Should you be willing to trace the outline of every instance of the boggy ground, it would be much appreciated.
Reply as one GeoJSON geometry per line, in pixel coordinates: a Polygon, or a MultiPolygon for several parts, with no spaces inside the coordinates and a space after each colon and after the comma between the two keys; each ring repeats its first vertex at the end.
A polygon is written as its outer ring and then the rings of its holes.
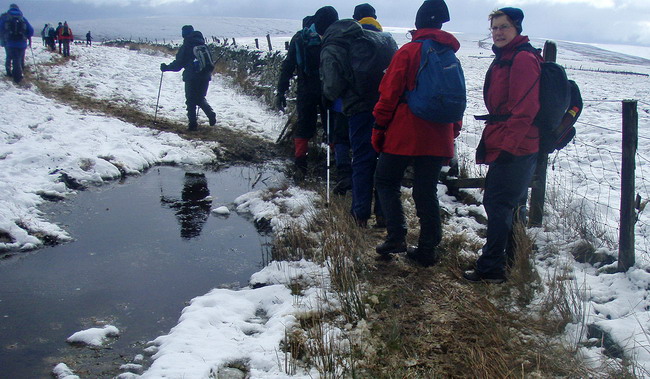
{"type": "MultiPolygon", "coordinates": [[[[533,277],[500,285],[472,284],[462,280],[461,271],[471,266],[471,260],[461,257],[460,250],[477,251],[479,247],[465,240],[462,235],[446,236],[442,246],[445,256],[439,264],[430,268],[424,268],[410,262],[402,255],[388,262],[375,260],[374,246],[382,241],[385,232],[380,229],[356,230],[361,236],[356,247],[360,251],[362,264],[358,274],[364,294],[372,308],[368,315],[369,333],[362,346],[352,353],[356,368],[348,377],[375,378],[418,378],[451,377],[499,378],[514,377],[593,377],[574,356],[575,352],[559,343],[557,337],[564,323],[548,313],[527,312],[526,305],[534,288],[533,277]]],[[[46,96],[76,108],[104,114],[140,126],[178,134],[189,139],[220,142],[220,162],[226,165],[232,163],[259,163],[287,155],[278,145],[254,136],[220,127],[203,127],[195,132],[188,132],[185,124],[161,120],[154,123],[152,116],[132,107],[93,99],[79,94],[71,87],[59,89],[45,79],[32,78],[28,73],[26,79],[38,87],[46,96]]],[[[347,212],[349,196],[333,200],[343,204],[340,208],[347,212]]],[[[323,187],[316,177],[308,185],[323,187]]],[[[410,221],[413,227],[415,215],[410,214],[410,221]]],[[[357,228],[350,222],[349,228],[357,228]]]]}

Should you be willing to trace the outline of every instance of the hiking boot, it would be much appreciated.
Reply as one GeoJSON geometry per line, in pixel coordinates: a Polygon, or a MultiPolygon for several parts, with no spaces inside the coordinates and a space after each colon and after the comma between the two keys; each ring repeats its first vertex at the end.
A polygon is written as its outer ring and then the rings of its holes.
{"type": "Polygon", "coordinates": [[[504,274],[499,275],[491,274],[482,274],[475,270],[471,270],[463,272],[463,277],[467,280],[471,282],[483,282],[495,284],[499,284],[503,283],[507,280],[504,274]]]}
{"type": "Polygon", "coordinates": [[[393,242],[385,241],[376,247],[376,253],[382,256],[393,254],[401,253],[407,251],[407,247],[405,241],[397,242],[393,242]]]}
{"type": "Polygon", "coordinates": [[[216,113],[214,112],[212,112],[207,115],[209,121],[209,125],[212,126],[216,125],[216,113]]]}
{"type": "Polygon", "coordinates": [[[408,247],[406,256],[411,260],[420,265],[424,267],[429,267],[433,266],[438,263],[439,259],[438,255],[435,249],[421,249],[418,247],[408,247]]]}
{"type": "Polygon", "coordinates": [[[198,123],[194,122],[190,122],[188,125],[188,131],[194,131],[198,130],[198,123]]]}

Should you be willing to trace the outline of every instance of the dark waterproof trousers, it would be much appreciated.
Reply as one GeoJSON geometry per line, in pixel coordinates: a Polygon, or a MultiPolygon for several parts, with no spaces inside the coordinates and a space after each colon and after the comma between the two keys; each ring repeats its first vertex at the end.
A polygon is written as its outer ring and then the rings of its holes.
{"type": "Polygon", "coordinates": [[[318,117],[319,113],[322,113],[321,97],[320,93],[306,91],[304,92],[298,92],[296,100],[297,122],[294,131],[294,138],[311,139],[316,133],[318,117]]]}
{"type": "Polygon", "coordinates": [[[418,245],[420,249],[433,249],[440,243],[442,236],[442,229],[439,202],[437,195],[437,188],[438,180],[443,163],[447,158],[431,156],[406,156],[381,153],[379,157],[375,174],[375,184],[386,222],[387,232],[387,241],[398,243],[405,242],[407,230],[401,199],[401,183],[407,166],[412,165],[414,170],[413,181],[413,196],[420,225],[420,231],[418,245]]]}
{"type": "Polygon", "coordinates": [[[490,164],[486,177],[483,204],[488,217],[487,236],[487,241],[482,249],[482,253],[476,264],[476,270],[482,275],[491,275],[502,276],[506,273],[507,256],[506,249],[511,250],[507,253],[513,254],[512,237],[513,221],[515,212],[524,210],[528,193],[528,188],[535,170],[537,159],[537,154],[522,156],[509,156],[513,158],[507,162],[494,162],[490,164]]]}
{"type": "Polygon", "coordinates": [[[214,114],[212,107],[207,103],[206,97],[209,85],[209,80],[193,80],[191,81],[186,81],[185,86],[186,106],[189,125],[192,128],[197,126],[197,106],[201,108],[206,115],[209,116],[214,114]]]}
{"type": "Polygon", "coordinates": [[[5,47],[6,56],[5,65],[6,70],[6,74],[12,76],[15,83],[17,83],[21,81],[23,77],[23,72],[25,52],[26,48],[9,47],[5,47]]]}
{"type": "MultiPolygon", "coordinates": [[[[352,153],[352,201],[351,212],[354,218],[359,222],[364,222],[370,219],[374,189],[374,174],[377,161],[377,154],[372,146],[371,141],[372,127],[375,121],[371,111],[358,113],[349,117],[348,121],[349,127],[349,136],[352,153]]],[[[375,202],[375,214],[379,216],[383,216],[380,200],[375,202]]]]}
{"type": "Polygon", "coordinates": [[[62,43],[63,49],[62,53],[64,57],[66,57],[70,56],[70,40],[63,40],[62,43]]]}

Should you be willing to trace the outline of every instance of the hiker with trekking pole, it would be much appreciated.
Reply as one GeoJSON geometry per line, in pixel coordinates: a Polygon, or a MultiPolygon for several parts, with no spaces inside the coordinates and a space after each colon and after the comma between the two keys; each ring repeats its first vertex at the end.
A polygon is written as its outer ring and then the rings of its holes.
{"type": "Polygon", "coordinates": [[[437,189],[438,178],[442,168],[454,155],[454,139],[459,135],[466,103],[466,92],[464,74],[455,53],[460,47],[459,41],[450,33],[442,30],[442,25],[450,20],[449,11],[444,0],[427,0],[418,9],[415,20],[416,30],[411,31],[412,41],[404,45],[398,50],[386,72],[379,88],[381,95],[374,109],[375,123],[372,133],[372,144],[375,150],[380,153],[375,174],[375,184],[386,220],[387,234],[385,241],[376,247],[377,258],[388,259],[394,254],[406,252],[409,259],[422,266],[427,267],[436,264],[439,259],[437,248],[442,238],[442,224],[437,189]],[[413,195],[420,228],[417,246],[407,246],[407,228],[401,198],[401,183],[408,165],[413,167],[413,195]],[[438,87],[443,91],[436,93],[438,87]],[[446,89],[445,84],[452,84],[446,89]]]}
{"type": "Polygon", "coordinates": [[[9,10],[0,17],[0,33],[2,33],[2,41],[5,48],[6,55],[5,66],[7,76],[11,76],[16,84],[20,83],[23,78],[23,74],[25,55],[28,43],[34,33],[34,29],[16,4],[11,4],[9,10]]]}
{"type": "MultiPolygon", "coordinates": [[[[185,84],[185,92],[188,122],[188,131],[196,131],[198,127],[197,107],[203,110],[208,118],[210,127],[216,125],[216,114],[205,98],[207,94],[208,89],[215,63],[208,47],[201,32],[197,31],[190,25],[184,25],[181,31],[184,40],[177,53],[174,61],[169,64],[162,63],[159,68],[163,73],[167,71],[178,71],[183,70],[182,78],[185,84]]],[[[161,76],[161,86],[162,84],[162,74],[161,76]]],[[[158,107],[156,106],[156,116],[158,107]]]]}
{"type": "Polygon", "coordinates": [[[348,118],[350,143],[352,152],[352,194],[351,215],[358,226],[362,228],[368,227],[368,222],[374,212],[377,227],[385,226],[380,201],[375,197],[373,178],[377,159],[377,155],[371,144],[372,127],[375,121],[372,111],[379,97],[379,84],[397,48],[397,44],[390,34],[364,28],[358,21],[351,19],[338,20],[338,14],[332,6],[319,8],[314,17],[315,31],[323,37],[320,60],[320,70],[323,94],[328,100],[333,102],[342,98],[343,112],[348,118]]]}

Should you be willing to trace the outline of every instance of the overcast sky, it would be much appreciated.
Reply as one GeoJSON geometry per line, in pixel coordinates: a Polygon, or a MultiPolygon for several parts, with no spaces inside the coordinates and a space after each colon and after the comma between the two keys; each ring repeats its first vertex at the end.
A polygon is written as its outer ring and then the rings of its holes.
{"type": "MultiPolygon", "coordinates": [[[[585,42],[633,44],[650,46],[650,0],[447,0],[452,20],[444,26],[445,30],[462,32],[487,33],[487,16],[492,10],[507,6],[515,6],[524,9],[524,34],[538,38],[549,38],[585,42]]],[[[333,0],[326,2],[310,0],[15,0],[30,21],[38,22],[67,21],[123,17],[138,17],[162,15],[191,16],[224,16],[282,18],[299,20],[325,5],[332,5],[338,10],[340,18],[350,18],[357,2],[348,0],[333,0]]],[[[386,26],[413,27],[416,11],[423,1],[411,0],[377,0],[368,2],[377,9],[378,21],[386,26]]],[[[6,2],[6,10],[11,2],[6,2]]]]}

